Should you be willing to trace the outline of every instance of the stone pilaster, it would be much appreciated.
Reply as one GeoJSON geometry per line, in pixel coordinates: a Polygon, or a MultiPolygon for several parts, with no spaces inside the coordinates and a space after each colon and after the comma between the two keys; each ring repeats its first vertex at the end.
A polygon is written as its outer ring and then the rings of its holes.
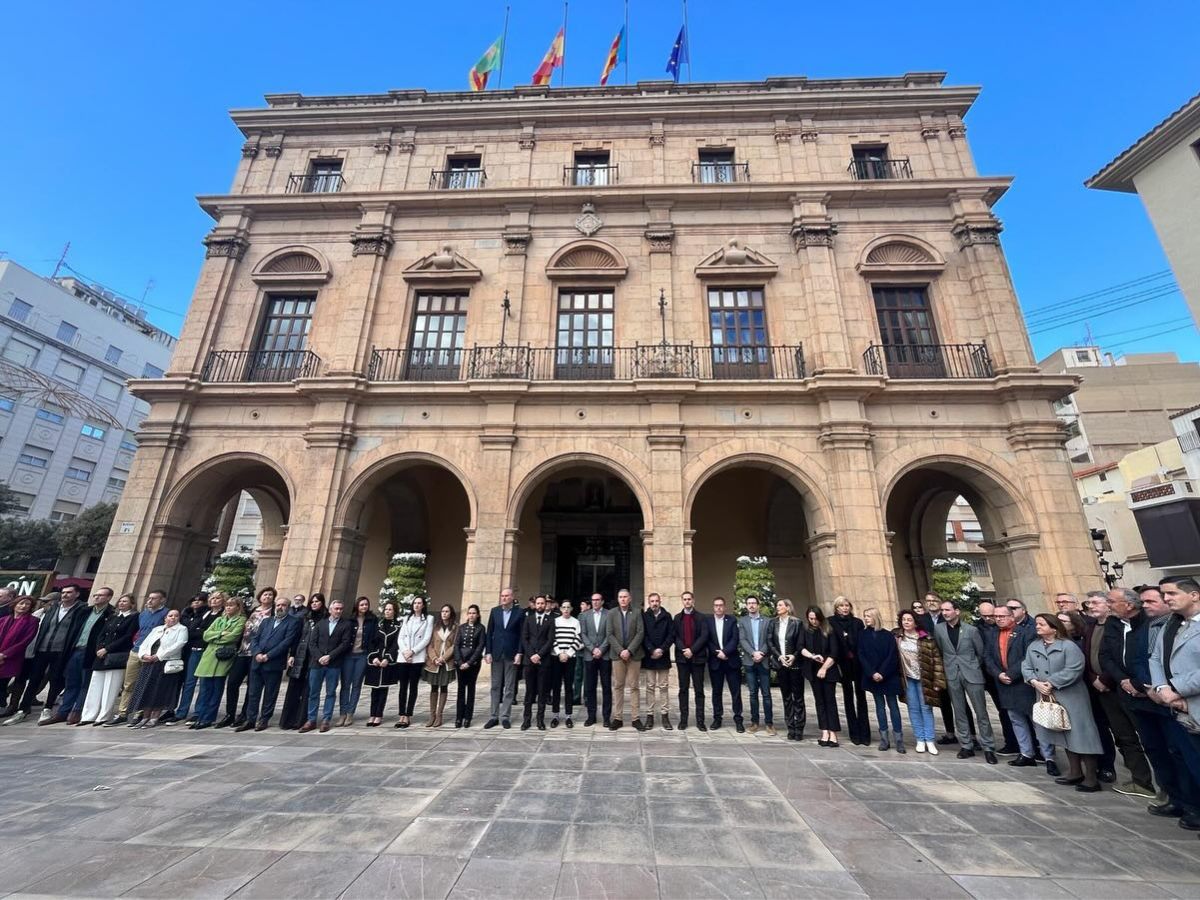
{"type": "Polygon", "coordinates": [[[346,271],[340,275],[338,285],[339,312],[332,342],[322,345],[331,376],[344,376],[365,373],[370,351],[370,323],[383,275],[384,267],[393,242],[391,226],[392,213],[386,202],[363,205],[361,221],[349,239],[353,246],[351,261],[346,271]]]}
{"type": "Polygon", "coordinates": [[[822,194],[806,194],[793,197],[793,220],[791,232],[800,267],[800,283],[804,286],[811,323],[811,349],[806,345],[806,353],[810,374],[849,372],[854,371],[848,347],[842,291],[833,246],[836,227],[826,211],[827,196],[822,194]]]}

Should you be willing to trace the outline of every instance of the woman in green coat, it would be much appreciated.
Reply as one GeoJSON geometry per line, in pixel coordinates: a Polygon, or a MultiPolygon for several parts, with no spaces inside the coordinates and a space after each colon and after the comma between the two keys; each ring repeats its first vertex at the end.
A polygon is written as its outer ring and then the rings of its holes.
{"type": "Polygon", "coordinates": [[[231,669],[247,621],[242,604],[239,599],[225,596],[222,615],[212,622],[203,634],[207,645],[194,673],[199,681],[199,698],[197,704],[196,721],[190,728],[197,730],[211,727],[215,722],[226,677],[231,669]]]}

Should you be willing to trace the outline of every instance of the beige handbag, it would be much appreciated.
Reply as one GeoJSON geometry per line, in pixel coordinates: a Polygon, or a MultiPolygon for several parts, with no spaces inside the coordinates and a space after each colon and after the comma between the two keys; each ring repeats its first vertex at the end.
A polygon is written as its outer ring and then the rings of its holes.
{"type": "Polygon", "coordinates": [[[1050,731],[1064,732],[1071,730],[1071,723],[1067,710],[1058,702],[1053,693],[1035,702],[1032,712],[1032,719],[1034,723],[1050,731]]]}

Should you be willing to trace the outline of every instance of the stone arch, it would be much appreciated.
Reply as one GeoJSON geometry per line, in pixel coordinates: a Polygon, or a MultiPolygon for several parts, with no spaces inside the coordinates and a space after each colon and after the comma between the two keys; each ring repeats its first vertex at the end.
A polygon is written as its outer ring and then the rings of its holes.
{"type": "Polygon", "coordinates": [[[353,527],[353,519],[361,509],[354,511],[355,497],[359,497],[366,488],[387,478],[406,468],[424,464],[440,467],[451,473],[457,480],[465,493],[470,511],[469,527],[474,529],[477,519],[478,501],[470,480],[457,464],[442,456],[427,451],[411,450],[398,453],[381,450],[378,458],[365,465],[342,492],[337,504],[333,521],[335,527],[353,527]]]}
{"type": "Polygon", "coordinates": [[[624,278],[628,270],[628,260],[615,246],[593,238],[587,238],[570,242],[561,247],[551,256],[546,266],[547,277],[555,279],[587,277],[616,280],[624,278]]]}
{"type": "Polygon", "coordinates": [[[560,470],[574,466],[588,466],[606,470],[623,480],[633,493],[641,507],[645,530],[653,530],[653,509],[649,492],[645,485],[649,483],[650,473],[639,464],[630,459],[619,461],[614,456],[627,455],[613,447],[607,456],[590,452],[572,452],[557,454],[534,464],[521,479],[511,496],[505,517],[506,527],[517,529],[522,510],[534,488],[548,477],[560,470]]]}
{"type": "Polygon", "coordinates": [[[252,272],[252,278],[259,283],[288,282],[321,283],[329,280],[331,276],[331,268],[328,260],[323,253],[311,247],[300,245],[291,245],[273,250],[261,259],[252,272]]]}

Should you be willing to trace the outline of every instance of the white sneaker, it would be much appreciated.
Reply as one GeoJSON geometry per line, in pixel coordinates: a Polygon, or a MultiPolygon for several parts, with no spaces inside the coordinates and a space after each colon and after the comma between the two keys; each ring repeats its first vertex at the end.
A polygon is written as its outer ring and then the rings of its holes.
{"type": "Polygon", "coordinates": [[[53,712],[49,709],[43,709],[39,717],[39,724],[48,720],[53,717],[53,712]]]}
{"type": "Polygon", "coordinates": [[[5,726],[18,724],[24,721],[28,717],[29,713],[22,711],[18,711],[16,714],[5,720],[1,723],[5,726]]]}
{"type": "Polygon", "coordinates": [[[915,752],[920,753],[926,752],[926,741],[917,741],[916,744],[915,752]]]}
{"type": "Polygon", "coordinates": [[[938,755],[939,753],[937,747],[936,742],[930,741],[927,745],[928,752],[932,755],[938,755]]]}

